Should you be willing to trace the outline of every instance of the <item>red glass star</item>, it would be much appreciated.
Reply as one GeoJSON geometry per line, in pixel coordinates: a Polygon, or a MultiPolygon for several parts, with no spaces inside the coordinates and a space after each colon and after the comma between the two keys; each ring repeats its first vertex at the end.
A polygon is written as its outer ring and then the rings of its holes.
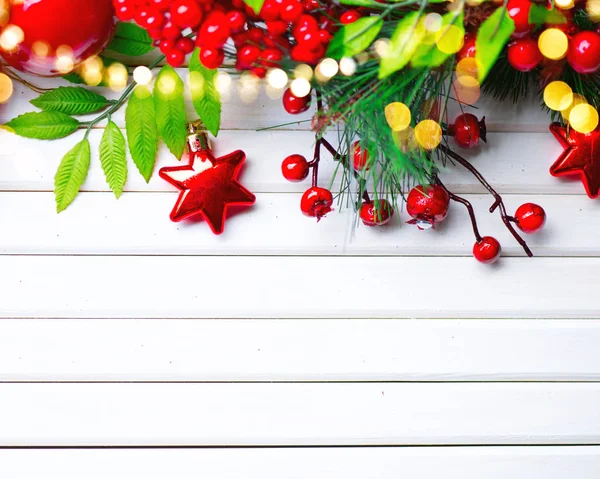
{"type": "Polygon", "coordinates": [[[256,197],[237,181],[237,177],[246,157],[245,152],[238,150],[216,159],[209,149],[190,153],[190,160],[188,165],[162,168],[158,171],[161,177],[182,191],[170,216],[172,221],[177,222],[198,214],[206,220],[214,233],[219,235],[223,232],[227,209],[230,205],[251,205],[255,203],[256,197]]]}
{"type": "Polygon", "coordinates": [[[594,198],[598,197],[600,190],[600,130],[596,130],[588,134],[579,133],[571,129],[567,135],[567,130],[558,123],[554,123],[550,125],[550,130],[565,149],[558,159],[550,168],[550,172],[554,177],[579,174],[589,197],[594,198]]]}

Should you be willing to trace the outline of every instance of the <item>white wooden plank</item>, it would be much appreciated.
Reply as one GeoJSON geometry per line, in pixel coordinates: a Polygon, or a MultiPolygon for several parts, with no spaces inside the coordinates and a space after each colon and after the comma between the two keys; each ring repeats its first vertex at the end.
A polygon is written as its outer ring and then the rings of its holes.
{"type": "Polygon", "coordinates": [[[600,320],[449,320],[427,321],[359,320],[287,320],[156,320],[96,319],[50,320],[7,319],[0,322],[0,381],[364,381],[600,381],[600,320]]]}
{"type": "MultiPolygon", "coordinates": [[[[550,133],[533,134],[529,133],[493,134],[489,134],[489,143],[479,149],[461,151],[501,193],[520,193],[586,194],[580,181],[560,180],[552,177],[547,170],[563,150],[550,133]]],[[[214,145],[216,154],[243,149],[249,157],[241,180],[254,192],[304,192],[309,186],[309,182],[289,183],[282,177],[280,166],[284,158],[291,154],[300,153],[310,160],[315,137],[309,132],[273,131],[258,132],[238,131],[227,131],[221,133],[214,145]]],[[[0,191],[23,190],[51,191],[56,170],[61,159],[77,140],[70,138],[48,142],[23,139],[0,129],[0,191]]],[[[449,164],[442,174],[443,180],[450,189],[458,193],[485,193],[483,187],[463,168],[449,164]]],[[[89,174],[83,187],[84,191],[109,191],[96,154],[102,131],[94,130],[89,137],[94,154],[89,174]]],[[[148,185],[144,181],[131,161],[125,191],[173,191],[173,188],[155,174],[148,185]]],[[[328,156],[324,156],[320,171],[321,184],[328,185],[336,165],[328,156]]],[[[161,147],[156,169],[177,163],[165,147],[161,147]]],[[[338,135],[334,133],[329,136],[332,142],[336,141],[338,135]]],[[[333,187],[338,188],[339,180],[333,187]]]]}
{"type": "Polygon", "coordinates": [[[532,447],[362,448],[250,449],[174,449],[130,450],[107,449],[93,450],[0,450],[0,475],[12,479],[31,479],[41,477],[68,479],[107,479],[128,479],[141,476],[146,479],[162,479],[169,477],[180,479],[196,479],[201,476],[216,479],[238,479],[242,477],[259,477],[265,479],[305,479],[311,477],[337,479],[396,479],[401,476],[416,479],[505,479],[509,477],[516,479],[596,479],[600,473],[600,448],[594,446],[532,447]]]}
{"type": "Polygon", "coordinates": [[[600,314],[597,298],[600,258],[505,258],[494,266],[478,264],[473,258],[369,257],[194,257],[1,256],[0,261],[0,317],[9,318],[231,318],[461,318],[597,318],[600,314]]]}
{"type": "Polygon", "coordinates": [[[271,384],[241,383],[6,383],[0,385],[0,446],[67,446],[230,445],[455,445],[600,444],[600,383],[277,383],[271,384]]]}
{"type": "MultiPolygon", "coordinates": [[[[235,78],[231,88],[224,96],[225,102],[223,125],[224,129],[254,129],[273,126],[308,118],[311,112],[297,116],[290,116],[283,110],[280,99],[272,99],[267,96],[264,86],[260,88],[260,94],[254,102],[245,105],[241,100],[239,90],[235,78]]],[[[545,132],[550,122],[550,116],[540,107],[541,101],[534,96],[515,105],[511,101],[497,102],[492,98],[483,96],[473,107],[464,107],[481,117],[486,116],[489,131],[512,131],[517,132],[528,131],[545,132]]],[[[12,99],[0,111],[0,122],[4,122],[21,113],[36,110],[28,102],[38,95],[17,83],[12,99]]],[[[45,79],[24,75],[32,83],[48,88],[70,84],[60,79],[45,79]]],[[[455,102],[449,102],[449,117],[451,121],[461,110],[455,102]]],[[[122,127],[124,123],[124,112],[122,108],[113,116],[113,120],[122,127]]],[[[110,99],[118,98],[120,94],[101,88],[96,90],[110,99]]],[[[189,119],[197,117],[188,98],[187,107],[189,119]]],[[[285,128],[298,128],[308,130],[310,124],[306,122],[298,125],[289,125],[285,128]]],[[[187,70],[177,69],[183,79],[187,79],[187,70]]],[[[83,116],[84,121],[94,116],[83,116]]]]}
{"type": "MultiPolygon", "coordinates": [[[[4,225],[4,231],[0,238],[0,254],[70,254],[263,255],[365,255],[470,256],[475,241],[467,211],[462,205],[452,203],[449,218],[435,230],[420,231],[415,227],[404,223],[409,218],[405,211],[397,212],[395,221],[384,228],[355,227],[353,210],[343,206],[320,222],[304,217],[299,210],[300,194],[258,194],[256,205],[229,217],[224,235],[215,236],[205,224],[195,222],[173,223],[168,218],[178,194],[130,193],[117,202],[111,193],[82,193],[67,212],[57,215],[53,193],[21,193],[0,193],[0,224],[4,225]]],[[[542,232],[525,237],[536,256],[583,256],[600,255],[600,245],[597,240],[597,223],[589,220],[596,215],[596,203],[583,196],[508,196],[504,198],[509,211],[514,211],[520,205],[529,201],[543,205],[550,219],[542,232]]],[[[504,255],[525,256],[523,250],[503,224],[498,213],[489,214],[488,210],[493,200],[491,196],[465,195],[475,207],[481,232],[495,237],[502,243],[504,255]]]]}

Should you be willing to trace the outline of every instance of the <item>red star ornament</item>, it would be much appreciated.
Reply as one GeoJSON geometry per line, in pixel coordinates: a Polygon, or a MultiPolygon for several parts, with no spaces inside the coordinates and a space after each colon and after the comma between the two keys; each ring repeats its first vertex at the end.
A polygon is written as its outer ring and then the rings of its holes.
{"type": "Polygon", "coordinates": [[[236,179],[246,158],[244,151],[238,150],[216,159],[209,149],[203,149],[198,151],[191,151],[189,164],[184,166],[164,167],[159,170],[159,176],[178,188],[181,192],[177,201],[170,215],[172,221],[177,222],[196,215],[201,215],[208,223],[214,234],[222,234],[228,207],[234,205],[253,205],[256,200],[255,195],[242,186],[236,179]]]}
{"type": "Polygon", "coordinates": [[[596,130],[588,134],[582,134],[571,129],[568,133],[566,128],[557,123],[550,124],[550,130],[565,149],[558,159],[550,168],[550,173],[555,177],[579,174],[589,197],[594,198],[598,197],[600,190],[600,130],[596,130]]]}

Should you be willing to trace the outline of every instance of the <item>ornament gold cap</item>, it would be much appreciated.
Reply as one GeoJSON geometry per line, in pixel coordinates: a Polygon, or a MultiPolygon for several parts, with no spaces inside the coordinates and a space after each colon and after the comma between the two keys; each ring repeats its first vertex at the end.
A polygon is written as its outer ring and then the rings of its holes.
{"type": "Polygon", "coordinates": [[[188,134],[187,141],[189,152],[192,153],[198,152],[200,150],[212,150],[211,145],[207,130],[205,126],[201,120],[196,120],[196,121],[188,123],[188,134]]]}

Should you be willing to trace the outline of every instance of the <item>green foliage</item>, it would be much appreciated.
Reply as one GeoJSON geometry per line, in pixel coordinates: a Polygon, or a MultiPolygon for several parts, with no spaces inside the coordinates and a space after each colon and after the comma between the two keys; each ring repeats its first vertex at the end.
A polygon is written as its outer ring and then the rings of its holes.
{"type": "Polygon", "coordinates": [[[58,112],[29,112],[21,115],[13,119],[4,125],[6,128],[20,136],[30,138],[48,140],[66,137],[76,131],[79,125],[79,122],[66,114],[58,112]]]}
{"type": "Polygon", "coordinates": [[[506,9],[502,8],[497,8],[483,23],[478,31],[476,39],[476,59],[478,70],[479,81],[482,83],[495,63],[498,57],[504,48],[515,28],[513,20],[508,15],[506,9]]]}
{"type": "Polygon", "coordinates": [[[539,25],[550,24],[554,25],[567,23],[567,20],[564,14],[555,9],[550,9],[545,5],[538,4],[532,3],[529,14],[529,23],[533,25],[539,25]]]}
{"type": "Polygon", "coordinates": [[[114,122],[109,121],[104,131],[99,147],[100,160],[108,185],[118,199],[121,195],[127,179],[127,168],[126,145],[125,139],[122,132],[114,122]]]}
{"type": "Polygon", "coordinates": [[[108,106],[110,102],[103,96],[82,87],[59,87],[41,95],[35,99],[31,100],[31,104],[45,111],[51,111],[60,112],[69,115],[80,115],[95,112],[108,106]]]}
{"type": "Polygon", "coordinates": [[[55,188],[54,190],[57,210],[58,214],[70,205],[77,195],[86,178],[90,164],[90,145],[87,137],[75,145],[63,158],[56,173],[54,182],[55,188]]]}
{"type": "Polygon", "coordinates": [[[191,57],[189,68],[190,74],[190,88],[194,107],[201,120],[209,131],[215,136],[217,136],[220,128],[221,116],[221,107],[222,109],[220,94],[216,88],[215,81],[217,71],[205,68],[200,62],[199,57],[199,52],[196,48],[191,57]]]}
{"type": "Polygon", "coordinates": [[[114,37],[106,49],[128,56],[139,56],[154,50],[153,42],[147,31],[133,23],[117,22],[114,37]]]}
{"type": "MultiPolygon", "coordinates": [[[[434,68],[440,66],[448,59],[450,55],[440,50],[436,42],[432,44],[420,44],[411,59],[411,67],[425,67],[434,68]]],[[[442,41],[445,35],[450,35],[450,27],[455,26],[463,37],[465,33],[464,26],[464,15],[461,11],[457,14],[453,12],[448,12],[442,18],[442,24],[440,38],[442,41]]]]}
{"type": "Polygon", "coordinates": [[[243,0],[245,4],[252,8],[255,13],[259,14],[265,1],[266,0],[243,0]]]}
{"type": "Polygon", "coordinates": [[[153,172],[157,153],[158,133],[156,123],[156,118],[154,101],[150,90],[144,86],[138,85],[135,89],[128,102],[125,115],[126,123],[126,130],[129,149],[133,160],[144,179],[149,182],[153,172]]]}
{"type": "Polygon", "coordinates": [[[178,159],[180,159],[184,150],[186,139],[186,110],[184,96],[184,83],[175,71],[171,66],[164,66],[157,77],[154,89],[154,98],[158,130],[160,135],[171,152],[178,159]]]}
{"type": "Polygon", "coordinates": [[[348,25],[345,25],[338,30],[329,45],[327,52],[327,56],[340,60],[343,57],[351,57],[363,51],[370,46],[381,30],[383,23],[382,18],[375,16],[359,18],[357,21],[348,25]]]}
{"type": "Polygon", "coordinates": [[[388,52],[381,60],[379,75],[380,80],[385,78],[405,67],[409,62],[419,46],[425,34],[425,30],[421,22],[421,15],[417,12],[412,12],[399,21],[391,38],[388,52]]]}

